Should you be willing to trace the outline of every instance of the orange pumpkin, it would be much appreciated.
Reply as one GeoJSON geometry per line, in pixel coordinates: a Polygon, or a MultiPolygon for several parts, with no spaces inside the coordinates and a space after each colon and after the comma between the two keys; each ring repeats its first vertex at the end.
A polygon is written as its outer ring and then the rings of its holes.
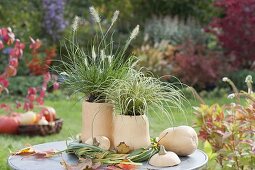
{"type": "Polygon", "coordinates": [[[18,131],[17,130],[19,124],[18,117],[14,116],[16,117],[6,116],[0,116],[0,133],[13,134],[14,134],[18,131]]]}

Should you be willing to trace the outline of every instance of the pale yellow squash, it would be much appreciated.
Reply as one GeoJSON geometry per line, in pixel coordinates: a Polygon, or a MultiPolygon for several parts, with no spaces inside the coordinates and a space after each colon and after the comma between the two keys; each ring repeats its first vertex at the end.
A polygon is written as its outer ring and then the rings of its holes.
{"type": "Polygon", "coordinates": [[[89,138],[88,141],[87,139],[85,143],[91,145],[97,146],[105,150],[109,150],[110,148],[110,141],[107,137],[103,136],[97,136],[93,138],[89,138]]]}
{"type": "Polygon", "coordinates": [[[166,129],[162,132],[160,133],[159,140],[159,144],[164,145],[167,151],[171,151],[176,153],[177,155],[182,156],[186,156],[191,154],[197,149],[198,143],[198,139],[196,131],[191,127],[189,126],[180,126],[178,127],[174,127],[166,129]]]}
{"type": "Polygon", "coordinates": [[[160,149],[159,153],[156,154],[151,157],[149,161],[149,164],[156,167],[166,167],[175,166],[179,164],[180,164],[181,160],[179,158],[176,153],[169,151],[167,152],[162,144],[160,147],[160,149]]]}

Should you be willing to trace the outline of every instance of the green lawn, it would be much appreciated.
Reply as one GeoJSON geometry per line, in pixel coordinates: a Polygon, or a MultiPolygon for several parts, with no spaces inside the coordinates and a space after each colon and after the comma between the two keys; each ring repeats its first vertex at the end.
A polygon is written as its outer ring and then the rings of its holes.
{"type": "MultiPolygon", "coordinates": [[[[80,132],[81,126],[81,104],[74,101],[67,100],[51,101],[46,101],[46,105],[53,106],[56,110],[59,117],[63,118],[64,122],[62,131],[58,134],[45,137],[34,137],[20,136],[0,135],[0,170],[8,169],[6,162],[9,155],[9,149],[14,151],[23,147],[27,144],[32,144],[32,145],[46,142],[62,140],[66,140],[68,137],[73,136],[80,132]]],[[[154,116],[150,116],[150,123],[151,127],[150,128],[152,136],[157,136],[160,132],[162,130],[173,125],[175,126],[180,125],[191,125],[194,120],[194,116],[192,113],[192,105],[199,105],[195,100],[191,100],[189,105],[185,106],[185,114],[173,113],[175,121],[171,123],[168,121],[162,120],[154,116]]],[[[229,102],[224,99],[215,99],[211,100],[206,100],[206,103],[210,104],[211,103],[216,102],[220,103],[224,103],[229,102]]]]}

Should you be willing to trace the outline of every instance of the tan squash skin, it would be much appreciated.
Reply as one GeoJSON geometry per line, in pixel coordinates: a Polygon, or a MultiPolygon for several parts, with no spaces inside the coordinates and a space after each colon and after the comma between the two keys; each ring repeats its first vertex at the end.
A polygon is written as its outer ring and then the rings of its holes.
{"type": "Polygon", "coordinates": [[[93,136],[103,136],[107,137],[110,141],[112,144],[112,132],[113,112],[113,107],[111,104],[105,103],[92,103],[84,101],[82,105],[82,130],[81,137],[83,144],[87,140],[92,137],[92,127],[93,129],[93,136]]]}
{"type": "Polygon", "coordinates": [[[113,121],[113,144],[115,148],[121,143],[119,142],[125,142],[125,144],[129,146],[131,150],[147,147],[150,145],[149,124],[148,119],[146,115],[133,116],[121,115],[115,115],[113,121]]]}
{"type": "Polygon", "coordinates": [[[195,131],[192,127],[188,126],[180,126],[178,127],[170,128],[166,129],[160,134],[159,139],[162,139],[158,142],[162,145],[164,145],[166,150],[169,151],[175,152],[177,155],[182,156],[186,156],[192,154],[197,148],[198,143],[198,139],[197,135],[195,131]]]}
{"type": "Polygon", "coordinates": [[[94,140],[97,140],[95,141],[98,147],[103,149],[105,150],[109,150],[111,145],[110,142],[110,141],[107,137],[103,136],[96,136],[93,138],[89,138],[88,141],[87,139],[85,143],[90,145],[94,145],[94,143],[95,145],[94,140]]]}
{"type": "Polygon", "coordinates": [[[175,166],[181,163],[181,161],[177,155],[176,153],[170,151],[166,152],[163,145],[160,146],[163,147],[163,151],[161,147],[159,153],[156,154],[151,157],[149,161],[149,164],[156,167],[166,167],[175,166]]]}

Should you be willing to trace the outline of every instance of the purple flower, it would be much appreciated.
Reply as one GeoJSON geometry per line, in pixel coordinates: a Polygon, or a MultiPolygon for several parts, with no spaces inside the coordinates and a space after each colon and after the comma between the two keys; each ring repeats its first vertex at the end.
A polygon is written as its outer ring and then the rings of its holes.
{"type": "Polygon", "coordinates": [[[60,34],[63,32],[67,25],[67,23],[64,18],[64,12],[65,0],[42,0],[43,4],[44,15],[43,26],[44,27],[46,32],[51,36],[54,42],[58,41],[59,40],[61,36],[60,34]]]}

